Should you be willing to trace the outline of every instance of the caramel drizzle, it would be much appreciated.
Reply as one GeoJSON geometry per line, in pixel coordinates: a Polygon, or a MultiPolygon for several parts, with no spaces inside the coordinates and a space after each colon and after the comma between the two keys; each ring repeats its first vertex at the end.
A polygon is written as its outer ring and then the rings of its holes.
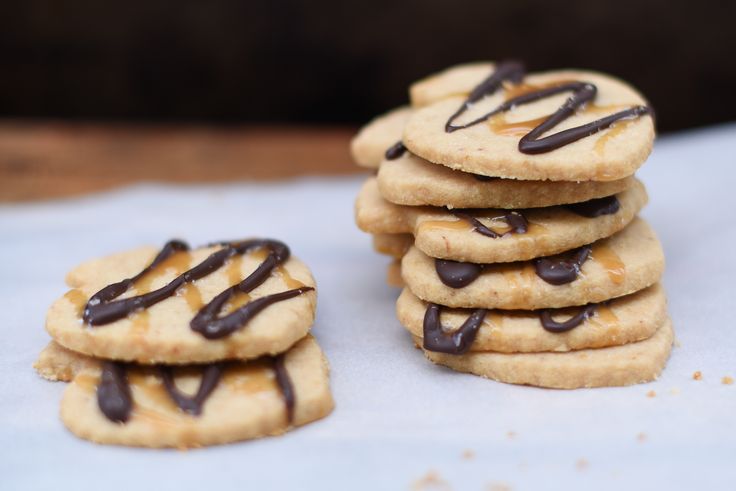
{"type": "MultiPolygon", "coordinates": [[[[106,361],[102,363],[101,377],[97,389],[98,406],[108,420],[122,424],[128,421],[133,408],[133,402],[128,378],[126,365],[120,362],[106,361]]],[[[183,411],[193,416],[201,415],[204,404],[218,385],[224,373],[226,365],[222,363],[209,364],[202,368],[202,377],[198,390],[192,397],[183,393],[176,387],[172,367],[160,365],[157,367],[165,389],[173,402],[183,411]]],[[[284,362],[284,353],[274,357],[270,357],[275,374],[276,381],[285,403],[288,423],[293,423],[296,400],[294,388],[284,362]]]]}
{"type": "Polygon", "coordinates": [[[457,330],[450,332],[445,331],[442,327],[440,319],[441,308],[438,304],[430,303],[427,307],[424,318],[423,325],[423,348],[429,351],[459,355],[467,352],[474,341],[487,313],[487,309],[476,309],[457,330]]]}
{"type": "Polygon", "coordinates": [[[505,236],[512,233],[523,234],[527,232],[529,227],[528,220],[520,213],[516,211],[508,211],[504,213],[503,217],[510,228],[508,232],[500,234],[488,227],[479,220],[466,212],[452,211],[451,213],[458,218],[467,222],[473,227],[473,231],[490,238],[497,238],[505,236]]]}
{"type": "Polygon", "coordinates": [[[590,304],[583,307],[582,310],[567,320],[562,322],[555,321],[552,317],[556,313],[558,309],[546,309],[539,312],[540,321],[544,329],[553,333],[562,333],[570,330],[582,324],[586,320],[594,315],[598,307],[598,304],[590,304]]]}
{"type": "Polygon", "coordinates": [[[551,130],[573,115],[581,108],[594,100],[597,94],[597,88],[593,83],[573,81],[543,88],[508,99],[495,108],[471,122],[461,125],[454,125],[453,122],[476,102],[486,96],[493,94],[502,87],[505,80],[518,85],[523,79],[525,72],[524,67],[516,62],[504,62],[499,64],[494,72],[477,86],[473,90],[457,111],[447,121],[445,127],[447,133],[468,128],[486,121],[493,116],[507,112],[516,107],[534,102],[563,93],[572,92],[571,96],[564,102],[560,108],[529,131],[520,140],[518,146],[520,152],[528,154],[546,153],[611,127],[616,122],[623,119],[634,119],[653,112],[649,106],[634,106],[594,121],[543,137],[541,136],[551,130]]]}
{"type": "Polygon", "coordinates": [[[182,287],[192,287],[193,282],[206,276],[219,269],[229,260],[235,256],[241,256],[256,248],[266,248],[269,252],[265,259],[248,277],[217,295],[214,299],[199,310],[190,323],[191,329],[201,334],[208,339],[217,339],[229,335],[243,327],[250,319],[271,304],[295,297],[313,289],[305,286],[278,293],[265,296],[249,302],[224,316],[219,317],[227,302],[237,294],[248,294],[266,281],[273,271],[288,259],[290,255],[289,247],[279,241],[254,239],[246,241],[219,243],[224,247],[210,255],[207,259],[175,278],[165,286],[147,293],[119,300],[114,300],[130,289],[137,281],[160,265],[174,253],[189,250],[189,246],[181,241],[173,240],[167,243],[149,266],[135,276],[107,286],[91,297],[84,310],[83,320],[92,326],[108,324],[150,307],[172,296],[182,287]]]}

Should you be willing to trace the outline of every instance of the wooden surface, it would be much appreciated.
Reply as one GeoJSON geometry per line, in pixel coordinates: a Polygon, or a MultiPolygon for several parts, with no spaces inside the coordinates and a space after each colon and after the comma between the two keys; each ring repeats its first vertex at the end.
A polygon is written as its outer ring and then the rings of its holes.
{"type": "Polygon", "coordinates": [[[188,183],[211,182],[229,182],[241,180],[272,180],[308,175],[333,175],[360,172],[352,163],[348,151],[349,140],[356,130],[352,128],[167,126],[7,121],[0,121],[0,201],[27,201],[72,196],[144,181],[188,183]]]}

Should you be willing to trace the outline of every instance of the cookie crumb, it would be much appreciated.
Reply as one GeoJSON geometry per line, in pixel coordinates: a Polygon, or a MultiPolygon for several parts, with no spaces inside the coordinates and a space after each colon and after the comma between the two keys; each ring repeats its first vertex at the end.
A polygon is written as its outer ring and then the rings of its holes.
{"type": "Polygon", "coordinates": [[[731,385],[734,383],[734,379],[732,377],[728,376],[724,376],[721,381],[723,385],[731,385]]]}
{"type": "Polygon", "coordinates": [[[466,449],[462,454],[462,459],[467,460],[471,460],[475,458],[475,452],[471,449],[466,449]]]}
{"type": "Polygon", "coordinates": [[[589,464],[587,460],[583,458],[580,458],[576,463],[576,468],[578,471],[582,471],[586,470],[589,466],[589,464]]]}
{"type": "Polygon", "coordinates": [[[493,482],[488,485],[486,489],[488,490],[486,491],[512,491],[512,487],[506,483],[500,482],[493,482]]]}
{"type": "Polygon", "coordinates": [[[645,442],[647,439],[647,435],[643,432],[642,432],[637,435],[637,441],[641,443],[645,442]]]}
{"type": "Polygon", "coordinates": [[[650,391],[646,393],[646,396],[650,398],[652,398],[656,397],[656,392],[654,390],[650,390],[650,391]]]}
{"type": "Polygon", "coordinates": [[[517,437],[517,433],[514,431],[508,431],[506,436],[507,436],[508,439],[512,440],[516,438],[517,437]]]}
{"type": "Polygon", "coordinates": [[[701,371],[695,371],[692,376],[692,379],[698,381],[702,380],[702,375],[701,371]]]}
{"type": "Polygon", "coordinates": [[[453,491],[448,482],[441,478],[439,474],[434,470],[430,470],[425,475],[414,482],[411,489],[414,491],[453,491]]]}

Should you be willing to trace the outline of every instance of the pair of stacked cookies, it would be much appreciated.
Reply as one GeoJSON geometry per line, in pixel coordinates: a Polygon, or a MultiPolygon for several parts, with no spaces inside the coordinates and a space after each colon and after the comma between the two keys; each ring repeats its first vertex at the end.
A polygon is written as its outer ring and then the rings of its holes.
{"type": "Polygon", "coordinates": [[[219,243],[192,250],[182,241],[169,241],[161,250],[145,247],[84,263],[69,273],[66,281],[72,289],[49,308],[46,327],[53,340],[42,352],[34,367],[46,379],[68,381],[61,405],[61,419],[74,434],[94,442],[138,446],[183,448],[216,444],[278,434],[328,415],[333,406],[328,379],[328,363],[310,332],[316,309],[315,282],[307,266],[291,255],[288,246],[275,240],[257,239],[219,243]]]}
{"type": "Polygon", "coordinates": [[[504,382],[558,388],[629,385],[655,379],[663,368],[671,350],[673,334],[660,281],[664,267],[663,251],[653,231],[637,214],[648,201],[646,189],[633,175],[650,153],[654,137],[653,113],[639,93],[619,80],[594,72],[569,70],[527,75],[519,62],[459,65],[411,85],[410,104],[377,118],[362,129],[352,142],[352,154],[359,165],[377,169],[377,175],[368,179],[356,200],[356,221],[361,229],[374,235],[374,248],[397,259],[389,270],[389,282],[406,285],[397,302],[398,318],[432,362],[504,382]]]}

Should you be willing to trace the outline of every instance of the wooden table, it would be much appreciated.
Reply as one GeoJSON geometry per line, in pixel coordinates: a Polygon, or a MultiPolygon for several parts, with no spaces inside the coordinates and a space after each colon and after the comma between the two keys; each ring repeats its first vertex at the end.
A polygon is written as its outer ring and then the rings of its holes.
{"type": "Polygon", "coordinates": [[[241,126],[231,127],[196,125],[146,125],[21,121],[0,121],[0,201],[27,201],[77,195],[144,181],[175,182],[180,183],[225,182],[240,180],[269,180],[308,175],[335,175],[359,172],[349,158],[348,145],[355,128],[327,127],[241,126]]]}

